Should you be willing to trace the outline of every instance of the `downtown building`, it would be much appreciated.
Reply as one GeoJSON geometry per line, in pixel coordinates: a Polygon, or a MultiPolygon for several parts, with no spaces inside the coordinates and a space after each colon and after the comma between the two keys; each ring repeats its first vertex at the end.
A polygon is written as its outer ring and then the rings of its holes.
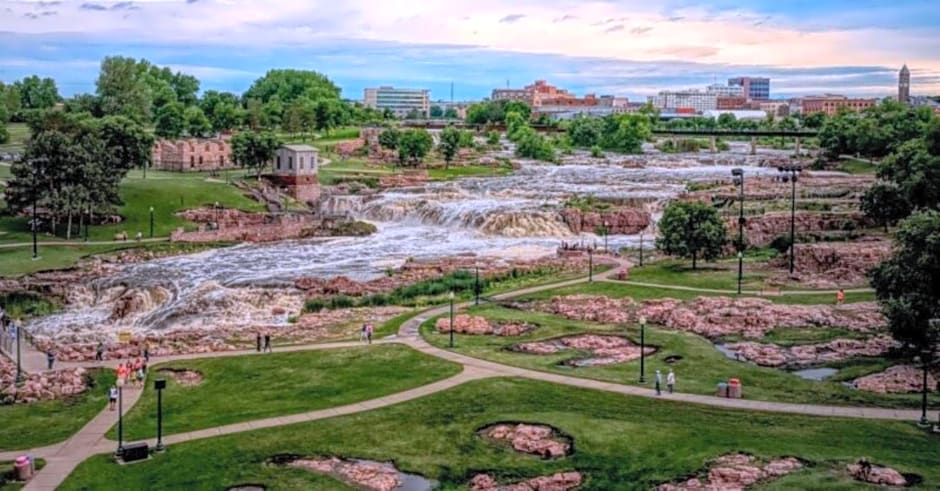
{"type": "Polygon", "coordinates": [[[728,80],[728,87],[741,87],[743,94],[748,100],[761,101],[770,100],[770,79],[763,77],[735,77],[728,80]]]}
{"type": "Polygon", "coordinates": [[[365,88],[364,93],[364,106],[383,111],[388,108],[396,117],[404,117],[412,113],[416,112],[425,118],[429,117],[430,107],[429,89],[406,89],[383,86],[376,88],[365,88]]]}
{"type": "Polygon", "coordinates": [[[680,113],[687,112],[701,113],[705,111],[714,110],[718,109],[718,95],[693,89],[692,90],[670,91],[661,91],[657,95],[648,97],[648,102],[654,107],[662,111],[669,112],[676,112],[680,113]]]}
{"type": "Polygon", "coordinates": [[[544,80],[538,80],[520,89],[493,89],[490,100],[497,101],[522,101],[532,108],[533,116],[538,116],[544,114],[557,119],[567,119],[580,115],[587,115],[602,116],[627,112],[629,106],[628,99],[609,95],[598,96],[592,93],[585,94],[584,97],[578,97],[565,89],[561,89],[548,83],[544,80]]]}
{"type": "Polygon", "coordinates": [[[799,99],[799,112],[805,116],[818,113],[822,113],[828,116],[833,116],[837,114],[841,111],[861,112],[878,104],[878,99],[852,98],[840,95],[827,94],[823,96],[810,96],[799,99]]]}

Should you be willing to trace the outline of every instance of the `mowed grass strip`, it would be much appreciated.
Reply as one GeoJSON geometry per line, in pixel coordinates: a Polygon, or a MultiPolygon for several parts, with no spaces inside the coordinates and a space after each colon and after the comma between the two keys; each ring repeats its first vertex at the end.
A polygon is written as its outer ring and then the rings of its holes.
{"type": "MultiPolygon", "coordinates": [[[[651,387],[657,369],[666,374],[671,367],[677,374],[677,391],[714,396],[718,382],[725,382],[730,378],[738,378],[743,382],[745,398],[760,400],[820,404],[919,408],[920,396],[915,394],[882,395],[851,389],[841,384],[842,378],[831,381],[810,381],[785,371],[732,360],[717,350],[709,340],[694,334],[647,326],[644,341],[659,350],[645,359],[646,387],[651,387]],[[681,360],[668,365],[664,360],[671,356],[682,356],[681,360]]],[[[513,352],[509,348],[515,344],[585,333],[597,333],[624,336],[639,345],[640,330],[637,325],[620,326],[574,321],[546,314],[488,305],[469,309],[468,313],[482,316],[490,320],[521,321],[537,324],[540,328],[518,337],[455,335],[455,351],[466,355],[529,369],[631,385],[639,385],[640,363],[638,359],[630,362],[603,366],[573,367],[562,364],[565,360],[587,356],[587,354],[567,349],[554,355],[537,355],[513,352]]],[[[844,362],[832,366],[851,368],[851,374],[856,377],[884,369],[888,364],[881,358],[864,358],[854,362],[844,362]]],[[[433,328],[436,318],[422,324],[421,335],[436,347],[448,348],[449,333],[437,333],[433,328]]],[[[940,403],[940,396],[932,396],[933,402],[940,403]]]]}
{"type": "Polygon", "coordinates": [[[115,379],[112,371],[101,370],[89,373],[93,384],[86,392],[68,399],[27,404],[20,404],[0,406],[0,451],[17,450],[44,446],[64,441],[76,432],[103,409],[107,403],[107,390],[115,379]]]}
{"type": "MultiPolygon", "coordinates": [[[[177,361],[152,366],[149,372],[145,392],[127,416],[124,423],[125,439],[139,439],[156,436],[156,396],[152,382],[157,379],[167,379],[167,388],[163,393],[164,435],[196,430],[257,419],[300,413],[368,400],[421,386],[460,373],[460,365],[438,359],[401,345],[374,345],[356,348],[265,354],[177,361]],[[195,386],[180,386],[171,374],[158,372],[163,368],[187,369],[201,372],[203,382],[195,386]]],[[[108,435],[117,438],[113,427],[108,435]]]]}
{"type": "Polygon", "coordinates": [[[301,470],[268,465],[264,462],[274,454],[289,453],[311,456],[333,455],[394,462],[400,470],[440,480],[442,489],[466,489],[466,482],[478,472],[491,472],[508,481],[568,470],[580,470],[587,478],[580,490],[652,489],[658,483],[683,477],[700,470],[707,461],[731,452],[746,452],[762,457],[793,456],[808,460],[813,467],[794,476],[790,482],[825,482],[827,489],[859,489],[859,484],[840,475],[839,468],[864,456],[879,464],[923,475],[925,488],[936,488],[940,480],[940,449],[933,437],[905,422],[853,420],[738,411],[629,396],[527,380],[501,378],[470,382],[459,387],[409,402],[359,414],[172,445],[166,453],[148,461],[128,466],[117,465],[109,455],[98,455],[82,463],[59,489],[106,489],[119,482],[123,489],[173,490],[178,489],[222,489],[244,483],[262,484],[268,489],[347,489],[336,481],[301,470]],[[486,442],[475,433],[481,427],[500,421],[523,421],[552,425],[575,439],[573,456],[549,462],[486,442]]]}

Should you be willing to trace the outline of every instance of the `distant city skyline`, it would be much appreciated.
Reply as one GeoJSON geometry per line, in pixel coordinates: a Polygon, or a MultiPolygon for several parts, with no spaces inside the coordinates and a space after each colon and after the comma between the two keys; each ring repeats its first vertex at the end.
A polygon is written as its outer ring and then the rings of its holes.
{"type": "Polygon", "coordinates": [[[772,98],[832,92],[852,96],[881,97],[896,96],[898,70],[905,62],[911,70],[911,95],[940,95],[940,9],[925,1],[829,1],[751,2],[669,0],[664,2],[547,0],[539,1],[456,0],[425,5],[403,0],[337,2],[284,0],[273,6],[238,0],[146,0],[134,2],[5,1],[0,4],[0,80],[7,82],[33,74],[55,78],[63,95],[93,91],[100,60],[107,55],[134,56],[199,77],[203,88],[241,93],[269,68],[313,69],[327,75],[343,89],[343,98],[362,99],[363,88],[383,85],[431,90],[431,100],[449,100],[452,81],[457,101],[486,98],[494,88],[521,87],[540,78],[580,95],[588,92],[624,96],[639,102],[661,90],[699,88],[737,76],[770,77],[772,98]]]}

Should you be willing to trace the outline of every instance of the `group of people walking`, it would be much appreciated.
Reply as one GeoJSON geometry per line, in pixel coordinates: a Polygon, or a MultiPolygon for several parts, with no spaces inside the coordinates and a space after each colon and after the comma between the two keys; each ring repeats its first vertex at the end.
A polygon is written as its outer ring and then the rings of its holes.
{"type": "Polygon", "coordinates": [[[146,376],[148,357],[144,359],[138,358],[132,361],[130,360],[119,364],[116,370],[117,379],[115,384],[110,387],[108,391],[109,401],[109,410],[114,411],[119,395],[119,388],[127,386],[143,387],[146,376]]]}
{"type": "Polygon", "coordinates": [[[261,332],[256,332],[256,352],[272,352],[271,341],[271,337],[269,333],[266,333],[262,336],[261,332]]]}
{"type": "MultiPolygon", "coordinates": [[[[669,394],[674,393],[674,389],[676,381],[676,377],[674,371],[670,369],[666,377],[666,386],[669,394]]],[[[655,375],[655,387],[656,395],[661,395],[661,390],[663,379],[661,370],[656,370],[655,375]]]]}
{"type": "Polygon", "coordinates": [[[366,342],[369,344],[371,344],[374,331],[373,324],[363,324],[360,335],[360,342],[366,342]]]}

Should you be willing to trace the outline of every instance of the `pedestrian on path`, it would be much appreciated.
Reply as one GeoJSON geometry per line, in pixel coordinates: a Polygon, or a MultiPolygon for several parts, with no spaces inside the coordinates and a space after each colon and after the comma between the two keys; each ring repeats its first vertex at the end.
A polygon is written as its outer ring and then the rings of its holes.
{"type": "Polygon", "coordinates": [[[844,305],[845,295],[844,289],[840,288],[837,293],[836,297],[837,301],[837,305],[844,305]]]}
{"type": "Polygon", "coordinates": [[[109,390],[109,411],[114,411],[118,396],[118,390],[116,386],[112,385],[109,390]]]}
{"type": "Polygon", "coordinates": [[[674,393],[675,377],[674,371],[670,368],[666,381],[668,393],[672,394],[674,393]]]}
{"type": "Polygon", "coordinates": [[[126,380],[126,367],[122,361],[118,366],[116,370],[117,380],[116,382],[119,387],[124,387],[126,380]]]}
{"type": "Polygon", "coordinates": [[[263,351],[266,352],[272,352],[271,342],[271,338],[269,333],[265,333],[264,338],[264,346],[263,351]]]}
{"type": "Polygon", "coordinates": [[[104,350],[104,346],[103,342],[99,341],[96,348],[96,361],[103,361],[104,350]]]}
{"type": "Polygon", "coordinates": [[[656,396],[661,395],[662,375],[660,370],[656,370],[655,375],[655,386],[656,396]]]}
{"type": "Polygon", "coordinates": [[[262,349],[262,337],[260,331],[256,333],[256,351],[261,353],[262,349]]]}
{"type": "Polygon", "coordinates": [[[361,329],[359,341],[362,342],[366,342],[367,340],[367,332],[368,324],[364,323],[361,329]]]}
{"type": "Polygon", "coordinates": [[[46,354],[47,360],[48,370],[52,370],[55,360],[55,355],[51,349],[47,350],[46,354]]]}
{"type": "Polygon", "coordinates": [[[146,367],[149,363],[150,359],[150,350],[149,343],[145,341],[143,349],[144,363],[144,369],[146,372],[146,367]]]}
{"type": "Polygon", "coordinates": [[[368,344],[370,344],[371,345],[373,333],[373,325],[371,324],[367,324],[366,327],[366,333],[368,344]]]}

